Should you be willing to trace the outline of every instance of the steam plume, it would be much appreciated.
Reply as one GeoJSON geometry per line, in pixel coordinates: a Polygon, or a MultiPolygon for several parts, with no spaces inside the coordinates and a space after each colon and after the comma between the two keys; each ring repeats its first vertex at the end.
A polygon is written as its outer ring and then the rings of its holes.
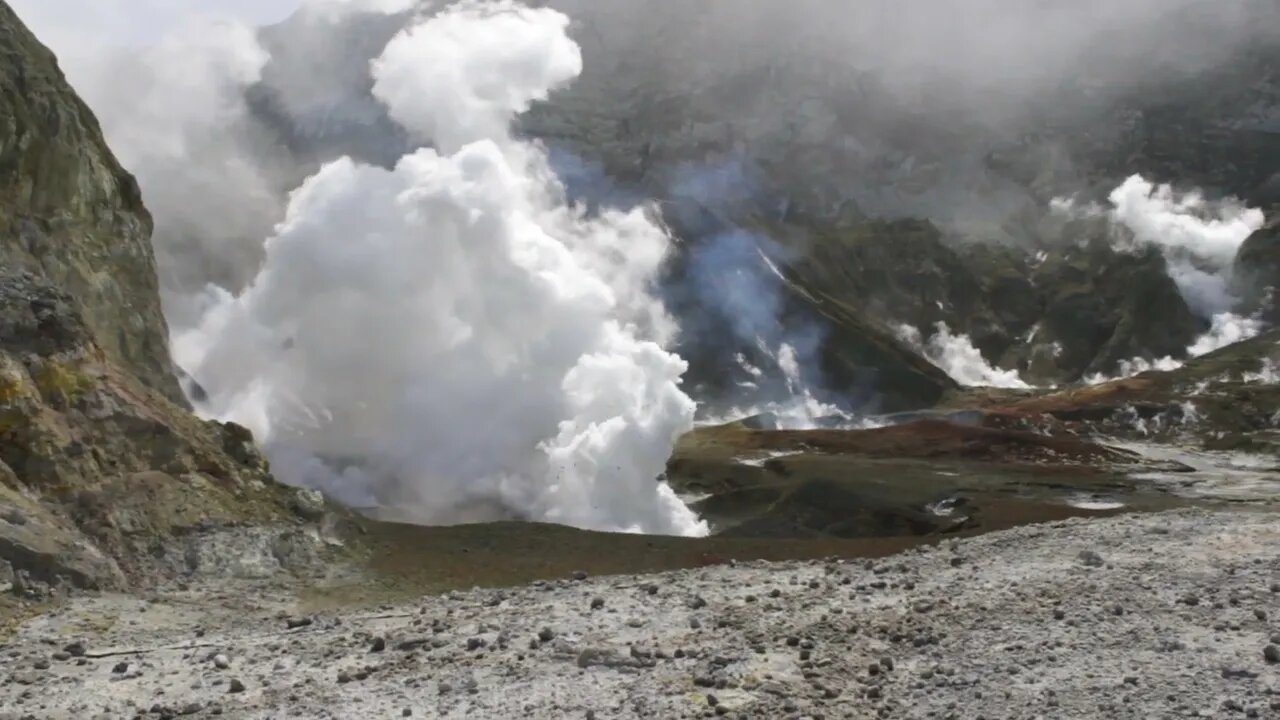
{"type": "MultiPolygon", "coordinates": [[[[1156,246],[1166,258],[1169,274],[1192,311],[1209,324],[1208,330],[1185,350],[1188,356],[1196,357],[1253,337],[1262,332],[1263,324],[1255,319],[1235,313],[1239,300],[1230,291],[1233,264],[1240,247],[1249,236],[1263,226],[1265,218],[1262,212],[1231,199],[1210,202],[1198,192],[1178,193],[1169,185],[1157,185],[1136,174],[1130,177],[1109,195],[1111,209],[1105,211],[1098,207],[1080,208],[1065,200],[1055,200],[1054,207],[1061,212],[1105,215],[1129,232],[1115,236],[1117,243],[1156,246]]],[[[1172,370],[1182,365],[1178,358],[1165,357],[1157,359],[1136,358],[1120,363],[1120,377],[1150,370],[1172,370]]],[[[1090,383],[1106,382],[1107,376],[1098,374],[1085,379],[1090,383]]]]}
{"type": "Polygon", "coordinates": [[[675,439],[692,425],[694,405],[678,386],[686,365],[659,345],[670,338],[671,323],[648,290],[668,250],[668,238],[643,209],[607,211],[590,218],[566,203],[542,147],[514,138],[508,128],[515,115],[579,75],[582,61],[561,13],[504,2],[458,4],[396,36],[373,66],[374,94],[405,129],[431,146],[405,156],[390,170],[343,159],[327,164],[292,195],[283,221],[266,242],[261,270],[240,295],[225,293],[196,329],[178,335],[175,351],[208,392],[210,412],[249,425],[267,446],[279,471],[296,482],[320,486],[353,502],[395,507],[419,521],[441,522],[509,516],[611,530],[700,535],[706,527],[659,481],[675,439]]]}
{"type": "Polygon", "coordinates": [[[953,333],[945,323],[938,323],[933,334],[926,341],[918,329],[905,324],[896,327],[896,333],[899,338],[918,351],[963,386],[980,386],[1019,389],[1027,389],[1032,387],[1022,380],[1017,371],[994,367],[986,360],[967,335],[953,333]]]}

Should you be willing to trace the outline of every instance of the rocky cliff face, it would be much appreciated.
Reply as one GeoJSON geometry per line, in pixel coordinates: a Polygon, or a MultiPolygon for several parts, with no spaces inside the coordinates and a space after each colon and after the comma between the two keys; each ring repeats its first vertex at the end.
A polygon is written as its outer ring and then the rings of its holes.
{"type": "Polygon", "coordinates": [[[200,538],[230,527],[253,525],[278,528],[277,534],[302,532],[293,493],[275,484],[246,430],[198,420],[188,412],[171,368],[150,240],[151,222],[133,178],[117,162],[105,144],[93,115],[65,82],[53,55],[30,34],[6,3],[0,2],[0,584],[8,578],[27,593],[66,581],[83,587],[117,587],[159,571],[170,576],[201,571],[200,538]]]}
{"type": "Polygon", "coordinates": [[[1280,220],[1273,219],[1271,224],[1248,238],[1241,247],[1233,269],[1238,291],[1252,303],[1260,307],[1262,315],[1272,324],[1280,324],[1280,220]]]}
{"type": "Polygon", "coordinates": [[[67,292],[106,358],[173,401],[182,399],[168,362],[167,332],[159,303],[150,235],[152,223],[134,179],[119,165],[107,147],[92,112],[69,88],[52,53],[35,40],[8,6],[0,9],[0,103],[0,210],[0,265],[8,275],[26,270],[67,292]]]}

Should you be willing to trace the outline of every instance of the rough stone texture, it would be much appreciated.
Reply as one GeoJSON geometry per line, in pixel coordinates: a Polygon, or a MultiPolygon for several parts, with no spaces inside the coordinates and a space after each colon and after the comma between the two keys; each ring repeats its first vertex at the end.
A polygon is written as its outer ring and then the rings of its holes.
{"type": "Polygon", "coordinates": [[[201,421],[111,362],[94,342],[70,298],[31,275],[0,275],[0,470],[0,556],[44,582],[55,583],[60,575],[82,587],[119,587],[127,575],[137,580],[159,571],[169,576],[187,569],[164,561],[163,549],[179,541],[173,539],[244,524],[291,526],[301,520],[291,509],[293,492],[275,484],[263,459],[246,440],[244,429],[201,421]],[[24,515],[30,522],[16,525],[3,519],[9,510],[24,515]]]}
{"type": "Polygon", "coordinates": [[[1153,247],[1136,252],[1118,252],[1106,239],[1086,236],[1085,240],[1047,258],[1030,276],[1036,290],[1035,299],[1044,313],[1019,347],[1012,348],[1010,359],[1030,369],[1034,380],[1073,381],[1095,372],[1112,373],[1119,362],[1137,357],[1183,357],[1187,348],[1205,328],[1191,312],[1167,270],[1165,258],[1153,247]]]}
{"type": "Polygon", "coordinates": [[[183,402],[170,368],[166,327],[161,311],[150,238],[152,223],[134,178],[121,167],[104,142],[97,120],[68,85],[53,55],[31,35],[7,4],[0,2],[0,270],[30,270],[73,297],[74,305],[108,360],[175,402],[183,402]]]}
{"type": "Polygon", "coordinates": [[[1245,300],[1249,309],[1255,309],[1273,324],[1280,324],[1280,204],[1267,215],[1271,221],[1267,226],[1250,236],[1241,247],[1236,258],[1234,273],[1237,289],[1245,300]]]}
{"type": "Polygon", "coordinates": [[[171,368],[150,243],[151,223],[135,183],[108,151],[94,117],[66,83],[52,55],[30,35],[7,5],[0,1],[0,557],[24,579],[24,586],[115,588],[150,578],[198,572],[201,539],[230,527],[274,528],[272,537],[246,537],[241,550],[251,554],[297,532],[303,521],[291,508],[292,491],[275,484],[245,429],[200,421],[187,411],[171,368]]]}
{"type": "Polygon", "coordinates": [[[521,588],[455,593],[371,610],[349,609],[302,615],[289,593],[250,590],[240,586],[163,591],[147,602],[112,595],[76,600],[61,613],[26,622],[6,648],[0,706],[13,717],[74,717],[190,714],[196,717],[399,717],[407,708],[413,717],[670,718],[702,716],[828,718],[1049,717],[1057,718],[1270,717],[1280,711],[1280,674],[1263,652],[1277,632],[1280,530],[1269,513],[1191,511],[1030,527],[874,561],[723,565],[661,575],[568,579],[521,588]],[[84,644],[88,664],[54,653],[73,638],[84,644]]]}
{"type": "MultiPolygon", "coordinates": [[[[1090,437],[1105,442],[1123,441],[1161,444],[1172,453],[1193,449],[1250,453],[1226,464],[1253,466],[1268,476],[1280,456],[1280,387],[1276,381],[1280,360],[1280,329],[1273,329],[1189,361],[1172,371],[1153,371],[1096,385],[1027,391],[969,388],[948,397],[938,410],[977,412],[987,423],[996,422],[1001,427],[1019,427],[1055,437],[1090,437]]],[[[1268,481],[1256,487],[1262,497],[1275,497],[1275,488],[1268,481]]]]}

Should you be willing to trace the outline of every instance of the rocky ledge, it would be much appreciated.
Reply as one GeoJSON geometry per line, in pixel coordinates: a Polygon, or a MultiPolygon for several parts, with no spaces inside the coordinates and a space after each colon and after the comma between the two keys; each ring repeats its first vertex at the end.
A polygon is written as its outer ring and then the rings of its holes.
{"type": "Polygon", "coordinates": [[[204,573],[293,572],[324,563],[337,545],[322,538],[323,498],[277,485],[246,429],[199,420],[189,412],[171,366],[151,244],[152,223],[135,181],[108,150],[96,119],[68,85],[53,55],[32,36],[7,4],[0,0],[0,594],[0,625],[8,620],[12,603],[36,602],[71,588],[118,589],[150,586],[155,578],[204,573]],[[230,560],[204,549],[229,542],[237,547],[230,560]]]}
{"type": "Polygon", "coordinates": [[[225,585],[160,591],[148,600],[112,595],[85,597],[21,627],[0,654],[6,661],[0,703],[10,717],[280,717],[528,717],[532,718],[871,717],[1270,717],[1280,711],[1280,529],[1268,513],[1184,511],[1027,527],[913,551],[883,559],[771,563],[732,563],[659,575],[588,577],[583,573],[522,588],[471,590],[379,607],[312,612],[288,591],[250,593],[225,585]]]}

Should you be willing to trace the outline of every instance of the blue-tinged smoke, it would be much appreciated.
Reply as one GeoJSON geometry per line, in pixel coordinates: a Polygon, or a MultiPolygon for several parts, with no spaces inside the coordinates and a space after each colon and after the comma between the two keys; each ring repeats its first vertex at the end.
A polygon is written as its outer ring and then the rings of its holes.
{"type": "Polygon", "coordinates": [[[736,225],[730,218],[771,216],[780,204],[768,196],[749,164],[735,156],[722,162],[705,166],[684,165],[677,170],[669,182],[667,215],[687,245],[683,267],[669,291],[681,325],[680,351],[693,362],[695,379],[706,383],[694,390],[702,402],[703,419],[727,419],[752,415],[769,415],[782,427],[810,427],[848,417],[845,407],[825,390],[819,357],[826,334],[824,325],[791,303],[784,271],[787,265],[787,250],[768,236],[736,225]],[[712,378],[698,378],[697,367],[710,367],[712,378]]]}

